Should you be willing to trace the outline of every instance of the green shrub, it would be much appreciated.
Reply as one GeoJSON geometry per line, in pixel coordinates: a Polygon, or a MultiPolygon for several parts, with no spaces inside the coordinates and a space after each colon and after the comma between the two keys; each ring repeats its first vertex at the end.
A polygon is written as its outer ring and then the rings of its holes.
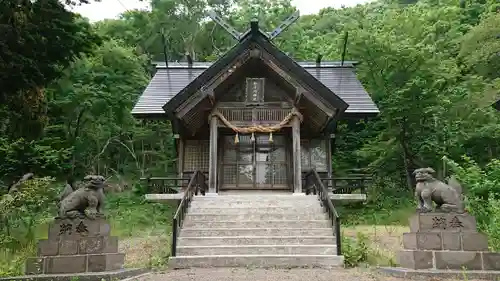
{"type": "Polygon", "coordinates": [[[10,194],[5,194],[0,197],[0,249],[13,250],[24,247],[34,241],[36,228],[39,224],[43,223],[51,212],[55,207],[56,197],[58,190],[53,184],[53,178],[46,177],[44,178],[36,178],[25,182],[18,187],[17,191],[10,194]]]}
{"type": "Polygon", "coordinates": [[[451,169],[456,175],[458,179],[463,185],[467,210],[476,217],[479,230],[485,233],[489,238],[490,247],[494,250],[500,250],[500,193],[499,189],[500,185],[500,160],[493,160],[482,168],[469,157],[463,157],[463,163],[459,164],[449,159],[445,159],[446,163],[450,165],[451,169]]]}
{"type": "Polygon", "coordinates": [[[344,263],[345,267],[355,267],[362,263],[367,262],[368,260],[369,247],[368,246],[368,237],[362,233],[358,231],[356,239],[351,238],[344,235],[342,235],[342,254],[344,257],[344,263]]]}
{"type": "Polygon", "coordinates": [[[52,178],[47,177],[45,178],[37,178],[26,181],[17,188],[17,192],[13,192],[10,194],[5,194],[0,197],[0,276],[18,275],[23,273],[24,263],[26,258],[35,254],[36,237],[40,226],[46,223],[51,213],[54,212],[57,192],[58,190],[54,184],[52,178]]]}

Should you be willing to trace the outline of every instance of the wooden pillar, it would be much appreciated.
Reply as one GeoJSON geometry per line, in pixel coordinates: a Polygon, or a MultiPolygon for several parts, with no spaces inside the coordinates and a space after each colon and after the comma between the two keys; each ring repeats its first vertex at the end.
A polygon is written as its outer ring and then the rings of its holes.
{"type": "MultiPolygon", "coordinates": [[[[328,178],[332,178],[334,174],[332,160],[334,151],[334,147],[336,139],[337,122],[335,119],[332,131],[332,133],[328,134],[325,139],[326,139],[327,150],[328,172],[328,178]]],[[[329,180],[328,186],[332,186],[332,182],[333,181],[329,180]]]]}
{"type": "Polygon", "coordinates": [[[299,194],[303,193],[302,188],[302,182],[301,159],[300,135],[300,120],[298,116],[294,115],[291,121],[292,129],[292,139],[293,145],[292,143],[293,155],[292,153],[293,161],[293,178],[294,194],[299,194]]]}
{"type": "MultiPolygon", "coordinates": [[[[335,157],[334,156],[336,150],[337,132],[338,125],[338,121],[335,121],[334,125],[333,132],[330,136],[329,144],[330,146],[330,151],[329,153],[331,157],[335,157]]],[[[332,165],[332,161],[330,158],[330,178],[334,178],[335,174],[335,172],[333,169],[332,165]]],[[[332,190],[336,189],[336,184],[335,180],[331,180],[331,186],[332,190]]]]}
{"type": "Polygon", "coordinates": [[[331,143],[332,141],[330,137],[332,137],[329,135],[324,138],[326,147],[327,155],[327,160],[328,178],[330,178],[331,179],[323,183],[325,184],[325,186],[329,188],[332,186],[332,182],[331,177],[332,179],[333,174],[332,169],[333,169],[332,164],[332,148],[331,143]]]}
{"type": "MultiPolygon", "coordinates": [[[[178,175],[176,175],[180,178],[183,178],[184,176],[183,172],[184,170],[184,155],[185,139],[181,137],[181,138],[178,139],[178,143],[177,150],[178,148],[177,154],[178,158],[177,165],[178,171],[178,175]]],[[[187,185],[187,183],[183,180],[181,180],[180,184],[183,190],[187,185]]]]}
{"type": "Polygon", "coordinates": [[[211,116],[209,121],[210,131],[209,164],[209,179],[208,185],[209,189],[208,193],[217,193],[217,153],[218,131],[218,123],[217,116],[211,116]]]}

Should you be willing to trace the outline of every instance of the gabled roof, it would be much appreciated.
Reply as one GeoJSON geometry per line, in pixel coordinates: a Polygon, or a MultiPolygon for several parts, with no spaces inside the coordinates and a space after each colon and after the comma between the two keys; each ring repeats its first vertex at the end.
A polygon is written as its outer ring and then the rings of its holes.
{"type": "Polygon", "coordinates": [[[375,114],[379,112],[372,100],[355,75],[353,62],[347,62],[343,65],[333,63],[318,65],[309,62],[297,63],[272,44],[260,31],[257,29],[250,33],[221,58],[214,63],[195,63],[191,65],[185,65],[179,64],[173,65],[169,63],[169,67],[157,66],[157,72],[132,111],[132,114],[145,116],[162,115],[172,112],[205,84],[209,80],[221,72],[239,56],[249,48],[251,44],[255,44],[271,55],[285,69],[331,104],[343,112],[354,114],[375,114]]]}
{"type": "MultiPolygon", "coordinates": [[[[132,115],[143,116],[158,116],[165,115],[165,111],[162,107],[178,93],[209,67],[213,63],[194,63],[191,68],[185,63],[169,62],[169,66],[167,69],[164,64],[158,64],[156,73],[138,101],[132,111],[132,115]]],[[[325,62],[318,66],[313,62],[297,62],[303,67],[312,75],[346,102],[349,106],[345,112],[348,115],[355,114],[364,115],[377,114],[379,110],[355,75],[353,62],[345,62],[342,68],[338,62],[325,62]]]]}

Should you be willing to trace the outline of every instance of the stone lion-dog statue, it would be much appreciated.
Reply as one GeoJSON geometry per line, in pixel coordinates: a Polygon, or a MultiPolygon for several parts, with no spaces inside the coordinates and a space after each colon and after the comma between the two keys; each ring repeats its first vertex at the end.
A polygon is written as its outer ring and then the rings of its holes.
{"type": "Polygon", "coordinates": [[[80,217],[91,219],[95,219],[102,216],[102,212],[104,204],[105,195],[103,190],[105,185],[105,178],[102,176],[89,175],[84,178],[84,185],[76,190],[73,191],[71,186],[67,185],[60,197],[61,199],[59,210],[59,218],[71,218],[69,219],[80,217]]]}
{"type": "Polygon", "coordinates": [[[433,212],[433,202],[436,203],[436,211],[464,213],[465,212],[464,205],[462,198],[462,188],[459,182],[453,177],[451,177],[447,184],[446,184],[432,176],[436,172],[430,167],[417,169],[413,172],[417,183],[416,185],[415,196],[418,203],[417,211],[422,212],[433,212]]]}

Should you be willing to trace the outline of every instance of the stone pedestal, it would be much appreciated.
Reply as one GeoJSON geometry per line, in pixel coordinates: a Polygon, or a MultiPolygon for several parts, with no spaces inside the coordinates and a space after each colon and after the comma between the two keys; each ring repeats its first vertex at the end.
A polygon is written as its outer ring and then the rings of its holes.
{"type": "Polygon", "coordinates": [[[26,265],[26,275],[53,274],[62,274],[96,272],[114,271],[123,269],[124,259],[125,254],[118,252],[118,238],[110,235],[110,227],[106,220],[100,218],[95,220],[83,219],[56,219],[54,223],[50,225],[49,230],[48,239],[39,241],[37,257],[28,258],[26,265]]]}
{"type": "Polygon", "coordinates": [[[421,213],[413,216],[410,220],[410,233],[403,234],[403,250],[399,252],[397,256],[400,266],[404,268],[415,269],[430,269],[485,270],[500,270],[500,253],[492,253],[488,251],[488,238],[483,234],[477,232],[476,221],[474,217],[468,214],[444,213],[421,213]]]}
{"type": "Polygon", "coordinates": [[[397,253],[397,261],[401,267],[389,268],[380,268],[381,272],[394,276],[409,279],[416,279],[424,277],[453,278],[460,279],[464,277],[476,279],[495,280],[500,277],[500,253],[493,253],[488,251],[488,238],[483,234],[478,232],[475,218],[468,214],[444,213],[419,213],[410,218],[410,233],[403,233],[403,250],[397,253]]]}

